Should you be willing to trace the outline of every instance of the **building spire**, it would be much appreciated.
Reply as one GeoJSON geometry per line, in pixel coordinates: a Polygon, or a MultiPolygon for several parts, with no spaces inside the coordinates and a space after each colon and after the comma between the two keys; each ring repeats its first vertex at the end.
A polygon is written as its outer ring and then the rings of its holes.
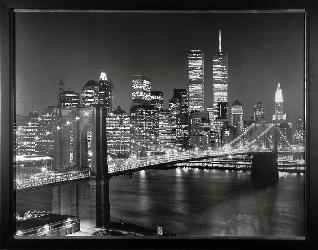
{"type": "Polygon", "coordinates": [[[280,86],[280,83],[278,83],[277,88],[275,94],[275,102],[278,103],[282,103],[283,101],[283,97],[282,90],[280,86]]]}
{"type": "Polygon", "coordinates": [[[103,81],[107,81],[108,79],[108,78],[105,71],[103,70],[102,69],[100,76],[100,78],[99,79],[103,81]]]}
{"type": "Polygon", "coordinates": [[[219,29],[219,52],[220,54],[222,50],[221,49],[221,29],[219,29]]]}

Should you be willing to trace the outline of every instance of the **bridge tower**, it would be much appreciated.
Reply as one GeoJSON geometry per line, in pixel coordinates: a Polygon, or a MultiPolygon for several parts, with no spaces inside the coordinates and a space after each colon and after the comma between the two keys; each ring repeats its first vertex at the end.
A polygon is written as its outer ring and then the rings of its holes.
{"type": "Polygon", "coordinates": [[[277,137],[277,123],[275,123],[274,128],[274,144],[273,151],[271,152],[259,152],[253,153],[252,157],[251,174],[253,182],[258,186],[266,186],[275,184],[278,180],[278,165],[277,158],[278,160],[277,137]]]}
{"type": "Polygon", "coordinates": [[[96,157],[96,227],[108,227],[110,220],[110,213],[109,190],[109,178],[107,160],[107,145],[106,122],[106,114],[107,112],[105,107],[98,106],[96,109],[96,153],[95,151],[96,157]]]}

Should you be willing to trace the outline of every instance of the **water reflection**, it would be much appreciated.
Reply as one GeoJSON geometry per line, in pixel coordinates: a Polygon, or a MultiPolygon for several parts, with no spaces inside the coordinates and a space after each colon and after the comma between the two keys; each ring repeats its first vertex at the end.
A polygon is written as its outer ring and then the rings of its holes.
{"type": "MultiPolygon", "coordinates": [[[[177,168],[169,170],[149,170],[136,173],[131,178],[125,177],[111,178],[110,186],[111,219],[115,221],[121,220],[153,228],[158,224],[180,236],[292,236],[304,234],[304,177],[300,175],[280,174],[279,184],[266,188],[256,189],[251,182],[249,172],[223,171],[216,170],[204,171],[181,169],[177,168]]],[[[70,184],[43,190],[17,194],[17,211],[21,213],[31,209],[49,210],[55,213],[81,216],[81,230],[88,230],[95,226],[96,214],[96,186],[94,180],[74,184],[70,184]]]]}

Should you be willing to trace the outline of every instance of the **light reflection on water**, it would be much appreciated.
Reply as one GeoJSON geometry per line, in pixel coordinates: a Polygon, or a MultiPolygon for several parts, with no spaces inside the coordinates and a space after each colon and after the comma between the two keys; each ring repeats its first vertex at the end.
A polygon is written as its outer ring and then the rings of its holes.
{"type": "MultiPolygon", "coordinates": [[[[148,170],[135,173],[132,178],[122,177],[111,178],[110,185],[111,218],[115,221],[122,220],[147,227],[156,228],[157,223],[166,229],[174,232],[180,236],[201,236],[205,237],[214,236],[298,236],[304,234],[304,177],[300,175],[286,174],[280,174],[279,184],[269,187],[256,189],[250,179],[250,172],[244,172],[212,170],[202,171],[185,168],[167,170],[148,170]]],[[[35,206],[44,210],[53,209],[49,199],[52,199],[52,189],[36,193],[29,192],[17,197],[17,210],[27,210],[35,206]]],[[[74,200],[71,189],[66,189],[62,195],[66,199],[74,200]]],[[[84,198],[79,198],[86,200],[93,199],[87,197],[95,188],[91,188],[90,192],[85,189],[84,198]]],[[[89,212],[94,215],[93,203],[89,203],[89,209],[82,209],[89,212]]],[[[89,220],[92,216],[85,215],[85,221],[89,220]]]]}

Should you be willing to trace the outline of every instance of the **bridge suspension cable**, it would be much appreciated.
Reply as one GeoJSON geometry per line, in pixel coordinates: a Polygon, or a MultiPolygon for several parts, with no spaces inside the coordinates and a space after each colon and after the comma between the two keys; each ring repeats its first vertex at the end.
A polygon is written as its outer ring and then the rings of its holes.
{"type": "Polygon", "coordinates": [[[230,147],[232,144],[236,142],[244,136],[250,131],[252,127],[256,126],[254,122],[253,124],[248,127],[246,131],[245,129],[245,132],[240,135],[232,141],[227,144],[226,146],[230,147]]]}
{"type": "Polygon", "coordinates": [[[271,124],[270,127],[265,130],[255,139],[250,142],[246,147],[249,147],[263,136],[275,125],[271,124]]]}

